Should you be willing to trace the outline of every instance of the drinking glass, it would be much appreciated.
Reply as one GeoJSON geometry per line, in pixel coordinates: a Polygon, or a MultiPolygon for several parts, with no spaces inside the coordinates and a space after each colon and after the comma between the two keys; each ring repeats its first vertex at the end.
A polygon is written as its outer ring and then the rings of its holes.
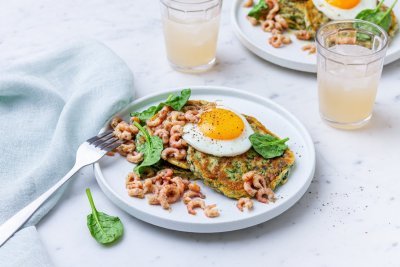
{"type": "Polygon", "coordinates": [[[208,70],[213,66],[216,60],[216,49],[218,36],[220,16],[222,0],[160,0],[164,34],[167,56],[170,64],[175,70],[186,72],[199,72],[208,70]]]}
{"type": "Polygon", "coordinates": [[[334,21],[326,24],[318,30],[316,40],[317,46],[318,84],[319,106],[320,114],[323,120],[333,127],[345,129],[354,129],[359,128],[368,123],[371,117],[379,80],[381,76],[384,59],[388,45],[388,37],[386,32],[380,27],[370,22],[359,20],[344,20],[342,21],[334,21]]]}

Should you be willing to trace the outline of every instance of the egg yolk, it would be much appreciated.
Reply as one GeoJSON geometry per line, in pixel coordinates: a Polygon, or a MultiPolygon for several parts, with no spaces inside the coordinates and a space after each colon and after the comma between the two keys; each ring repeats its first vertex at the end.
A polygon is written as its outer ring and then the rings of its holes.
{"type": "Polygon", "coordinates": [[[233,112],[229,110],[218,108],[213,109],[205,112],[201,115],[200,120],[198,124],[199,128],[204,135],[208,137],[213,139],[224,140],[229,140],[234,139],[240,136],[244,130],[244,123],[242,119],[238,115],[233,112]]]}
{"type": "Polygon", "coordinates": [[[338,8],[345,9],[351,9],[358,5],[359,4],[361,0],[326,0],[329,4],[338,8]]]}

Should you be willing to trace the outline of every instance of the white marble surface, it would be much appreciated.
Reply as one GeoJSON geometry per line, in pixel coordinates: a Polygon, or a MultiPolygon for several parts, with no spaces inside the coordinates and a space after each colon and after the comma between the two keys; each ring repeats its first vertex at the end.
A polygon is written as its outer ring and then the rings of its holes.
{"type": "Polygon", "coordinates": [[[279,266],[400,266],[400,168],[399,161],[400,141],[400,60],[385,67],[371,124],[363,130],[349,132],[336,130],[322,124],[317,110],[316,75],[286,70],[261,60],[242,47],[231,31],[229,17],[230,1],[225,1],[218,47],[218,64],[211,72],[197,75],[180,74],[170,69],[166,61],[160,24],[158,1],[98,0],[13,0],[0,3],[0,65],[6,65],[26,55],[48,49],[60,43],[66,43],[75,39],[96,38],[109,46],[128,63],[135,75],[135,89],[138,97],[166,88],[193,85],[222,85],[250,91],[272,99],[285,107],[297,116],[309,130],[315,142],[317,155],[317,168],[313,183],[303,198],[292,208],[279,217],[258,226],[235,232],[219,234],[195,234],[175,232],[151,226],[127,215],[112,204],[98,188],[90,167],[79,173],[56,208],[38,225],[39,233],[56,266],[279,266]],[[120,217],[124,223],[126,232],[122,241],[111,247],[102,247],[92,239],[86,227],[86,216],[89,212],[89,207],[83,190],[90,186],[99,209],[120,217]]]}

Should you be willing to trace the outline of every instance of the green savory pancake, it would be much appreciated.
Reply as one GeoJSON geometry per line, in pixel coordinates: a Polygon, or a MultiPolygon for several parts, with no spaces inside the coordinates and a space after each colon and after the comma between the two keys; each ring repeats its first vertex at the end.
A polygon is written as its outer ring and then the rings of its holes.
{"type": "MultiPolygon", "coordinates": [[[[242,197],[249,197],[243,186],[242,175],[247,172],[255,170],[267,178],[266,181],[268,186],[273,190],[278,186],[286,182],[290,169],[293,165],[295,160],[293,152],[288,148],[282,156],[270,159],[265,159],[252,148],[244,154],[232,157],[218,157],[203,153],[189,146],[187,153],[187,161],[194,176],[203,180],[206,185],[212,188],[230,198],[238,199],[242,197]]],[[[256,119],[249,116],[245,116],[255,133],[268,134],[276,136],[268,130],[256,119]]]]}
{"type": "MultiPolygon", "coordinates": [[[[312,0],[279,0],[279,6],[280,8],[279,13],[287,22],[290,29],[297,30],[307,30],[310,34],[313,39],[317,30],[324,24],[330,21],[330,19],[316,8],[312,0]]],[[[398,30],[398,23],[397,19],[393,10],[392,10],[390,15],[392,20],[391,25],[388,31],[388,35],[392,38],[394,37],[398,30]]],[[[384,11],[388,9],[388,6],[382,5],[380,10],[384,11]]]]}
{"type": "Polygon", "coordinates": [[[291,0],[279,0],[279,4],[280,8],[279,14],[286,20],[290,29],[299,30],[306,30],[311,33],[313,38],[318,28],[329,21],[329,18],[327,17],[314,6],[312,0],[299,0],[295,1],[291,0]]]}

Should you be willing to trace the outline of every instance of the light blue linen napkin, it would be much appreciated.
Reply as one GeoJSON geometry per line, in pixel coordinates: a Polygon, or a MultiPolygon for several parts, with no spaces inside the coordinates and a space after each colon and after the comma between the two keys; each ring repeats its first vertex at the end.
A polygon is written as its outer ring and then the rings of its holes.
{"type": "MultiPolygon", "coordinates": [[[[133,75],[125,63],[109,49],[103,45],[93,41],[86,41],[36,57],[30,58],[9,68],[0,70],[0,225],[62,178],[73,165],[77,148],[83,141],[96,134],[107,119],[130,102],[133,98],[133,75]]],[[[64,190],[62,188],[29,220],[25,227],[0,248],[0,266],[51,266],[52,264],[40,241],[34,225],[55,205],[64,190]]]]}

